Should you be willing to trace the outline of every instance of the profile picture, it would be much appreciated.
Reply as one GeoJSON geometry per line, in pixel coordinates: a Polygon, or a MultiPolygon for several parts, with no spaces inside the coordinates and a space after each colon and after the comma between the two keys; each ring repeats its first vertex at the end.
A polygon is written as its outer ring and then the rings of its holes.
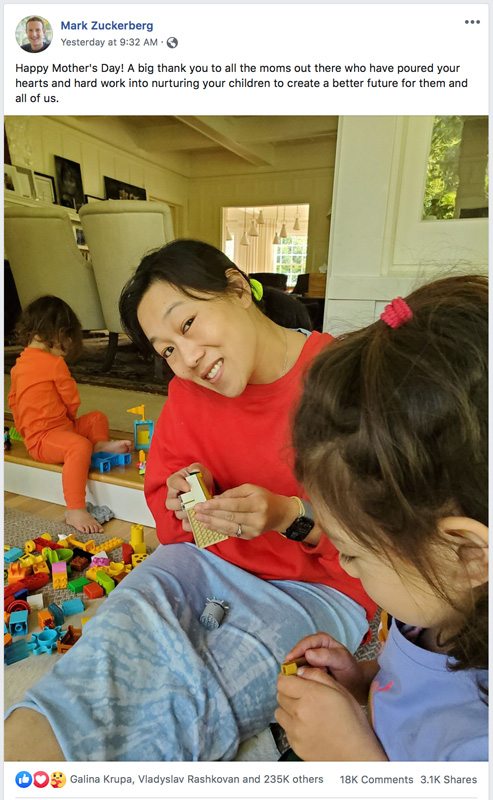
{"type": "Polygon", "coordinates": [[[39,53],[45,50],[50,46],[53,36],[53,31],[49,22],[45,19],[36,15],[32,15],[21,20],[17,26],[16,31],[16,40],[23,51],[30,53],[39,53]]]}

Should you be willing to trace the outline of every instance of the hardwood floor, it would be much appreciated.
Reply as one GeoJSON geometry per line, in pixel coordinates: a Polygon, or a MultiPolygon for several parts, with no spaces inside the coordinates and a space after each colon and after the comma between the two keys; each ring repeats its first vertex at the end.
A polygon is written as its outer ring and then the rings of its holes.
{"type": "MultiPolygon", "coordinates": [[[[50,520],[55,521],[64,522],[65,507],[63,506],[27,497],[9,492],[4,492],[4,503],[5,507],[19,510],[27,513],[36,514],[50,520]]],[[[130,541],[130,523],[122,520],[113,519],[104,525],[104,532],[110,537],[117,537],[126,541],[130,541]]],[[[144,541],[151,549],[155,549],[159,543],[157,539],[155,529],[150,527],[144,526],[144,541]]]]}

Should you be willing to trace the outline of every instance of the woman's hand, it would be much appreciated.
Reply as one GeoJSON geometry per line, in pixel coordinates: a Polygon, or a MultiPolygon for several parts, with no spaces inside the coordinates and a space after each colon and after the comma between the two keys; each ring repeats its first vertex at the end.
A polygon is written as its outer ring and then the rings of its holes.
{"type": "Polygon", "coordinates": [[[195,504],[195,518],[211,529],[229,536],[241,538],[247,540],[255,538],[270,530],[285,531],[290,524],[299,516],[299,505],[296,499],[275,494],[261,487],[249,484],[245,484],[226,491],[222,494],[206,502],[195,504]]]}
{"type": "Polygon", "coordinates": [[[173,511],[177,519],[181,520],[183,529],[187,532],[191,532],[191,528],[186,511],[183,511],[181,501],[179,495],[190,491],[190,486],[186,478],[193,472],[200,471],[205,484],[211,496],[214,491],[214,485],[213,478],[209,470],[203,465],[199,463],[194,463],[169,476],[167,482],[168,492],[165,505],[167,509],[173,511]]]}
{"type": "Polygon", "coordinates": [[[276,719],[286,732],[290,744],[298,756],[306,761],[388,761],[385,753],[369,724],[364,711],[350,693],[333,678],[321,670],[307,667],[303,667],[298,669],[298,674],[290,676],[280,675],[278,679],[278,698],[279,706],[275,714],[276,719]]]}
{"type": "MultiPolygon", "coordinates": [[[[304,656],[310,666],[329,673],[337,682],[351,693],[358,703],[362,705],[366,703],[371,682],[378,669],[378,661],[358,662],[347,648],[327,633],[320,632],[306,637],[296,644],[286,656],[284,661],[291,661],[300,657],[304,656]]],[[[297,675],[303,674],[304,667],[298,669],[297,675]]]]}

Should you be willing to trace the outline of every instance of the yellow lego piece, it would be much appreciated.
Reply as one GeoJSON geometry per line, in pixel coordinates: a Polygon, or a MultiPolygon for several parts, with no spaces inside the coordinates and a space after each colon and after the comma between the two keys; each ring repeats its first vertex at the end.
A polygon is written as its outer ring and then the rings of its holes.
{"type": "Polygon", "coordinates": [[[46,540],[47,541],[52,541],[52,538],[50,534],[46,532],[42,534],[41,535],[39,538],[42,538],[46,540]]]}
{"type": "Polygon", "coordinates": [[[34,542],[35,541],[30,540],[26,542],[24,546],[24,550],[28,553],[30,553],[36,550],[36,546],[34,542]]]}
{"type": "Polygon", "coordinates": [[[18,560],[19,562],[23,567],[31,567],[33,564],[33,560],[30,554],[29,554],[21,556],[18,560]]]}
{"type": "Polygon", "coordinates": [[[57,590],[59,589],[63,589],[67,588],[68,582],[67,575],[62,573],[54,573],[52,577],[53,589],[57,590]]]}
{"type": "Polygon", "coordinates": [[[63,548],[71,549],[69,547],[69,543],[66,537],[62,539],[59,539],[58,544],[63,548]]]}
{"type": "Polygon", "coordinates": [[[133,549],[136,554],[146,553],[146,546],[144,542],[144,537],[143,526],[139,524],[135,524],[131,526],[131,536],[130,543],[133,549]]]}
{"type": "Polygon", "coordinates": [[[107,568],[108,572],[106,573],[112,577],[119,574],[124,571],[125,566],[124,562],[110,562],[110,564],[107,568]]]}
{"type": "Polygon", "coordinates": [[[94,541],[91,551],[87,548],[92,555],[96,555],[98,553],[104,550],[108,553],[112,550],[120,546],[124,541],[120,539],[115,537],[97,546],[94,546],[94,541]]]}
{"type": "Polygon", "coordinates": [[[38,563],[34,564],[33,569],[33,573],[36,574],[50,574],[50,571],[48,566],[45,560],[43,559],[38,563]]]}
{"type": "Polygon", "coordinates": [[[11,546],[4,544],[4,552],[6,552],[11,549],[11,546]]]}
{"type": "Polygon", "coordinates": [[[87,616],[81,617],[81,625],[82,627],[92,618],[92,614],[91,616],[87,616]]]}
{"type": "Polygon", "coordinates": [[[308,663],[304,657],[300,657],[300,658],[281,664],[281,674],[286,675],[296,674],[298,667],[308,665],[308,663]]]}
{"type": "Polygon", "coordinates": [[[137,554],[133,553],[131,558],[132,560],[132,567],[134,568],[144,560],[149,556],[146,554],[140,554],[142,553],[137,554]]]}
{"type": "Polygon", "coordinates": [[[73,534],[69,534],[65,540],[70,547],[77,547],[87,552],[93,552],[94,544],[94,540],[90,540],[87,542],[81,542],[77,540],[73,534]]]}

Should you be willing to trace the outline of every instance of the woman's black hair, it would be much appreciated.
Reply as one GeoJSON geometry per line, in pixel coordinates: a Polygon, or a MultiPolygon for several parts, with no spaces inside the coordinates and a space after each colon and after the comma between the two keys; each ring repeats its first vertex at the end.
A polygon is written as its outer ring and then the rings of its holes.
{"type": "MultiPolygon", "coordinates": [[[[187,296],[196,297],[197,292],[210,294],[212,300],[216,296],[231,294],[234,290],[226,273],[234,270],[248,282],[248,276],[241,270],[221,251],[209,244],[194,240],[181,239],[172,242],[144,257],[135,273],[122,290],[119,305],[122,324],[125,331],[142,352],[155,354],[138,321],[137,310],[144,295],[153,284],[160,282],[170,284],[187,296]]],[[[285,327],[304,327],[311,330],[309,317],[304,307],[298,300],[273,289],[265,288],[262,300],[258,301],[252,293],[253,302],[259,309],[275,322],[285,327]]]]}

